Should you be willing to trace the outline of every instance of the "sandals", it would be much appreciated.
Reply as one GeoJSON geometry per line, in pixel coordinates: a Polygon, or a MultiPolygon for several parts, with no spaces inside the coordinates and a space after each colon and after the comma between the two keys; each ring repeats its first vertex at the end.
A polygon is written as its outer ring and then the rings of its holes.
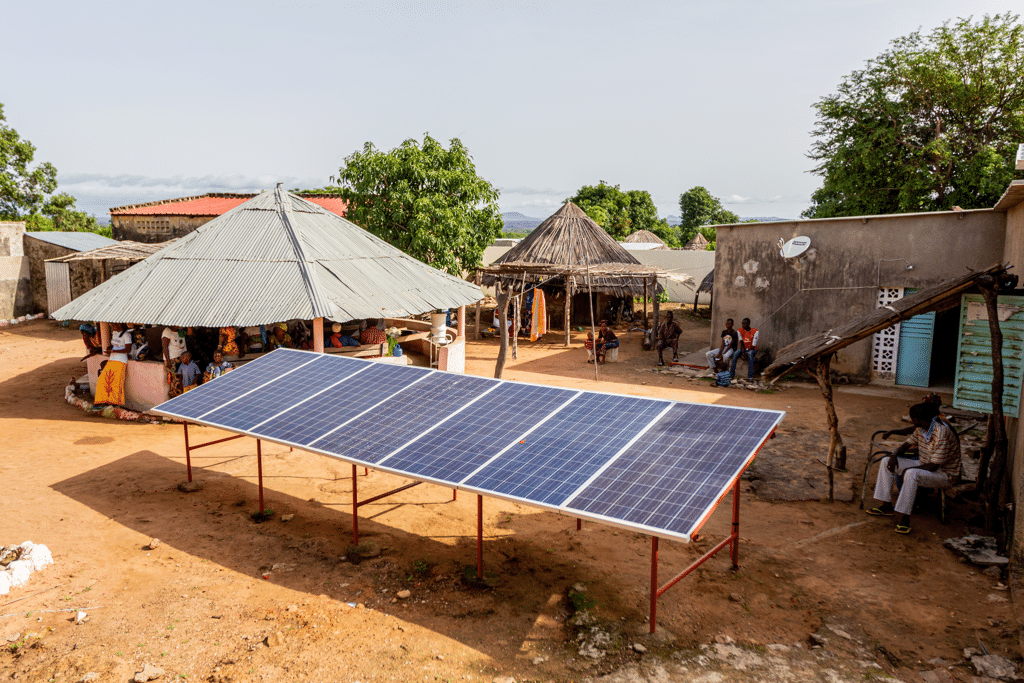
{"type": "Polygon", "coordinates": [[[895,512],[891,509],[885,509],[881,507],[876,506],[868,510],[866,510],[866,514],[876,516],[892,516],[895,512]]]}
{"type": "Polygon", "coordinates": [[[659,361],[657,364],[657,366],[664,366],[664,361],[660,360],[659,361]]]}
{"type": "Polygon", "coordinates": [[[912,530],[910,526],[902,525],[896,525],[895,530],[896,534],[901,534],[903,535],[910,534],[912,530]]]}

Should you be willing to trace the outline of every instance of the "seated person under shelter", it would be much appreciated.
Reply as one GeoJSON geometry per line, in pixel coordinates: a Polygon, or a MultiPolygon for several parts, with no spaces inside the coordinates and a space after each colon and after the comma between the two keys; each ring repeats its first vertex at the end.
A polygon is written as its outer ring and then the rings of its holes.
{"type": "Polygon", "coordinates": [[[597,341],[595,347],[595,356],[597,364],[603,364],[608,350],[618,348],[620,344],[619,340],[612,330],[608,326],[607,320],[601,320],[597,341]]]}
{"type": "Polygon", "coordinates": [[[720,335],[722,341],[719,349],[712,349],[706,353],[709,369],[715,370],[715,365],[717,360],[723,360],[729,362],[738,347],[739,335],[733,327],[734,322],[731,318],[726,320],[725,326],[720,335]]]}
{"type": "Polygon", "coordinates": [[[954,429],[939,414],[939,407],[933,402],[924,402],[910,407],[910,417],[915,429],[908,439],[896,449],[894,453],[882,460],[877,474],[874,498],[880,503],[866,512],[871,515],[884,516],[898,515],[895,531],[901,534],[911,533],[910,517],[919,487],[943,489],[953,486],[959,477],[961,453],[959,439],[954,429]],[[903,481],[894,507],[892,490],[899,477],[903,481]],[[908,449],[917,446],[917,459],[904,457],[908,449]]]}
{"type": "Polygon", "coordinates": [[[664,349],[671,348],[673,352],[673,362],[678,362],[678,340],[682,331],[679,325],[673,319],[673,314],[670,310],[665,313],[665,322],[659,326],[656,341],[656,349],[658,353],[658,365],[663,367],[664,363],[662,355],[664,349]]]}
{"type": "Polygon", "coordinates": [[[224,360],[222,349],[216,349],[213,354],[213,360],[208,365],[203,375],[203,382],[204,384],[218,378],[234,369],[234,364],[224,360]]]}
{"type": "Polygon", "coordinates": [[[364,345],[369,344],[382,344],[387,342],[387,336],[383,329],[383,319],[378,320],[366,319],[366,328],[361,331],[360,338],[360,343],[364,345]]]}
{"type": "Polygon", "coordinates": [[[272,333],[268,335],[267,346],[266,351],[272,351],[278,348],[294,348],[293,340],[291,336],[288,332],[288,325],[282,321],[274,325],[272,333]]]}

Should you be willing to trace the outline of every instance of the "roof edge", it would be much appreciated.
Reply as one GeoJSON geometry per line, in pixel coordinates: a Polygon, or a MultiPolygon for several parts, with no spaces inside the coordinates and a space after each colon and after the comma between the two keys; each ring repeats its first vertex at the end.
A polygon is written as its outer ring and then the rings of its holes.
{"type": "Polygon", "coordinates": [[[820,218],[813,218],[773,221],[748,222],[728,224],[720,224],[701,226],[701,228],[730,228],[772,225],[778,226],[802,224],[860,220],[864,222],[869,220],[890,219],[943,215],[958,215],[980,213],[993,213],[997,210],[993,208],[983,208],[979,209],[968,209],[960,210],[901,213],[891,214],[866,215],[820,218]]]}

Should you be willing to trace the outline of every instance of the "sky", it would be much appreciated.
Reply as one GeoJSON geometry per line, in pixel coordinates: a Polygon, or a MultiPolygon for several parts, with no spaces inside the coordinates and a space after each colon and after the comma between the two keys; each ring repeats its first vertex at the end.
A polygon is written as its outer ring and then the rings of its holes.
{"type": "Polygon", "coordinates": [[[76,196],[80,207],[106,221],[109,207],[212,192],[251,192],[275,187],[321,188],[366,141],[385,151],[410,138],[461,139],[472,155],[478,174],[500,190],[500,210],[546,218],[582,186],[604,181],[628,190],[648,190],[662,216],[679,214],[678,195],[700,184],[741,217],[798,217],[821,180],[809,173],[815,101],[836,91],[842,78],[885,50],[891,41],[919,29],[928,32],[949,19],[1007,12],[1013,2],[922,0],[583,1],[401,2],[102,2],[89,2],[12,3],[6,6],[0,93],[7,124],[36,146],[36,160],[56,165],[60,190],[76,196]]]}

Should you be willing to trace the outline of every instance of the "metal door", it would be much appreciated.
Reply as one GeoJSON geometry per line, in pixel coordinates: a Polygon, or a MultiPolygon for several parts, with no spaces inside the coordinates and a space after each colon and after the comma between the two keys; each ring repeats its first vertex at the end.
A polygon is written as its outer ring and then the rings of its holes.
{"type": "Polygon", "coordinates": [[[46,261],[45,266],[45,271],[47,302],[47,313],[51,314],[71,301],[70,264],[65,262],[56,262],[46,261]]]}
{"type": "Polygon", "coordinates": [[[935,311],[916,316],[901,323],[899,337],[899,350],[895,381],[897,385],[921,387],[929,387],[932,347],[936,315],[935,311]]]}

